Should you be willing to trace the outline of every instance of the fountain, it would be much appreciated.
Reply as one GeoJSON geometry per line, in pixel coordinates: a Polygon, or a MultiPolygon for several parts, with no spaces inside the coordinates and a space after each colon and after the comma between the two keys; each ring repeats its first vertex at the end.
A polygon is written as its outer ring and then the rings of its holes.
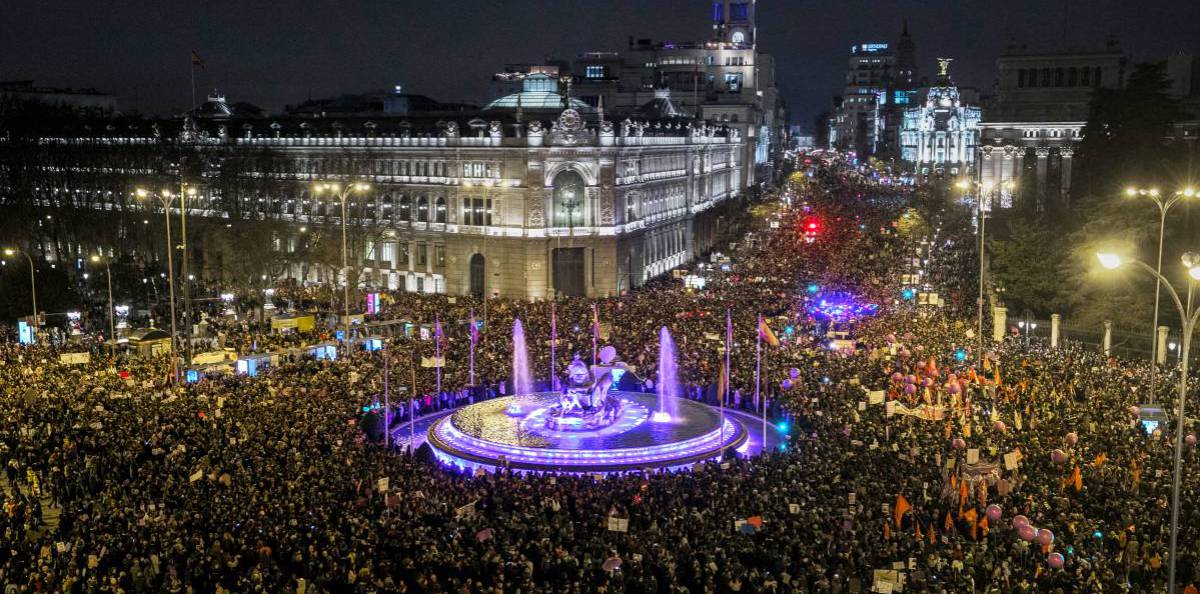
{"type": "Polygon", "coordinates": [[[679,391],[675,345],[668,328],[664,326],[660,329],[659,338],[659,350],[657,387],[658,403],[658,409],[652,416],[652,422],[669,422],[678,417],[678,403],[679,391]]]}
{"type": "MultiPolygon", "coordinates": [[[[514,394],[519,395],[529,394],[533,392],[533,382],[529,368],[528,355],[525,332],[521,321],[518,317],[514,322],[513,329],[513,358],[512,375],[514,394]]],[[[509,411],[510,414],[521,414],[519,403],[514,402],[509,411]]]]}

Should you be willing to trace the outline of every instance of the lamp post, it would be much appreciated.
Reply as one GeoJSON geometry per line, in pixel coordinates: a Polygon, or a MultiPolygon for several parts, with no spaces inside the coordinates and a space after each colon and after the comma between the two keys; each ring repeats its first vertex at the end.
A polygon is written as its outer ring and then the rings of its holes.
{"type": "Polygon", "coordinates": [[[115,350],[116,341],[115,324],[112,287],[111,270],[109,260],[97,254],[90,257],[91,262],[96,263],[103,263],[106,271],[107,286],[108,292],[108,314],[110,330],[109,340],[115,350]]]}
{"type": "Polygon", "coordinates": [[[34,263],[31,257],[27,252],[14,248],[6,248],[3,252],[6,257],[14,256],[18,253],[26,257],[30,270],[31,295],[32,299],[32,323],[35,335],[38,327],[38,322],[36,294],[36,289],[35,270],[34,263]]]}
{"type": "Polygon", "coordinates": [[[167,255],[170,313],[171,339],[170,343],[171,367],[171,374],[172,382],[177,380],[176,334],[176,321],[173,258],[174,245],[172,244],[170,228],[170,208],[174,195],[168,190],[164,189],[157,194],[149,192],[141,187],[134,192],[138,198],[144,199],[153,196],[159,199],[163,207],[166,236],[166,251],[167,255]]]}
{"type": "Polygon", "coordinates": [[[1156,272],[1158,276],[1156,280],[1155,303],[1152,324],[1150,387],[1150,402],[1154,404],[1156,397],[1157,354],[1157,330],[1160,306],[1162,261],[1165,231],[1165,223],[1167,214],[1170,208],[1180,200],[1184,198],[1191,198],[1197,195],[1197,191],[1191,187],[1176,191],[1172,196],[1164,196],[1157,187],[1145,188],[1130,186],[1124,191],[1127,197],[1143,197],[1152,201],[1158,208],[1160,212],[1160,223],[1156,272]]]}
{"type": "Polygon", "coordinates": [[[342,184],[338,182],[317,183],[314,188],[314,194],[328,193],[339,201],[341,210],[342,244],[342,270],[344,277],[343,285],[344,289],[344,312],[343,323],[345,335],[344,337],[347,342],[350,338],[349,323],[349,270],[347,250],[347,235],[346,202],[350,194],[354,192],[364,192],[370,189],[370,185],[363,183],[342,184]]]}
{"type": "Polygon", "coordinates": [[[976,214],[978,218],[979,240],[978,248],[979,254],[979,276],[977,306],[977,319],[978,349],[977,360],[981,360],[984,350],[983,323],[984,290],[985,284],[985,254],[986,244],[985,239],[987,214],[990,210],[992,199],[1003,190],[1011,191],[1015,187],[1012,181],[1005,182],[998,186],[989,182],[983,183],[963,179],[957,182],[955,186],[964,191],[977,186],[980,191],[976,198],[976,214]],[[985,195],[988,203],[986,208],[984,202],[985,195]]]}
{"type": "Polygon", "coordinates": [[[193,278],[189,273],[189,261],[187,239],[186,214],[188,206],[187,200],[196,196],[197,192],[196,188],[181,180],[179,197],[181,228],[181,273],[183,280],[183,296],[185,315],[185,333],[187,337],[187,347],[186,351],[187,361],[191,362],[193,350],[192,339],[192,318],[190,306],[190,285],[193,278]]]}
{"type": "MultiPolygon", "coordinates": [[[[1180,376],[1178,400],[1176,413],[1177,419],[1172,484],[1171,517],[1169,547],[1169,578],[1168,594],[1175,594],[1178,531],[1180,502],[1180,485],[1182,466],[1189,357],[1192,338],[1200,312],[1200,307],[1194,308],[1190,301],[1185,307],[1173,285],[1156,270],[1143,262],[1136,260],[1131,260],[1127,262],[1142,268],[1156,278],[1161,286],[1165,286],[1180,315],[1182,328],[1180,351],[1180,376]]],[[[1182,262],[1188,273],[1188,292],[1189,296],[1194,288],[1196,281],[1200,281],[1200,255],[1190,252],[1182,256],[1182,262]]],[[[1119,255],[1100,252],[1097,256],[1102,266],[1108,269],[1115,269],[1126,263],[1119,255]]]]}

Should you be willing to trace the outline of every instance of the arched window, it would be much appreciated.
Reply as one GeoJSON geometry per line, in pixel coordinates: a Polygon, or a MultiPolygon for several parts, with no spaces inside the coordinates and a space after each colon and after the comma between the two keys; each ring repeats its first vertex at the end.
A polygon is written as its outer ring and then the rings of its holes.
{"type": "Polygon", "coordinates": [[[398,207],[399,215],[398,220],[404,222],[408,222],[412,221],[412,206],[411,197],[407,195],[401,195],[398,207]]]}
{"type": "Polygon", "coordinates": [[[434,222],[443,224],[447,222],[447,206],[445,198],[441,196],[436,197],[434,213],[434,222]]]}
{"type": "Polygon", "coordinates": [[[416,219],[419,222],[429,222],[429,202],[427,196],[420,196],[417,200],[416,210],[417,208],[416,219]]]}
{"type": "Polygon", "coordinates": [[[557,174],[553,181],[553,226],[558,227],[566,227],[583,226],[585,218],[584,214],[586,191],[586,186],[582,177],[576,171],[568,170],[557,174]]]}

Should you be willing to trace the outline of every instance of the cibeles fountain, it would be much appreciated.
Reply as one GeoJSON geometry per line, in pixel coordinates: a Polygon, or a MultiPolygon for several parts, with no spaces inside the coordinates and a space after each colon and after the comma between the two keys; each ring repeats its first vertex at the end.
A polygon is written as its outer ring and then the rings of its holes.
{"type": "MultiPolygon", "coordinates": [[[[749,433],[740,415],[680,397],[676,378],[674,345],[665,327],[660,332],[659,376],[655,393],[637,391],[641,384],[633,367],[621,361],[614,346],[604,346],[595,364],[589,365],[577,355],[566,368],[562,390],[541,392],[527,391],[470,405],[432,423],[426,437],[438,459],[446,464],[459,467],[509,468],[520,471],[589,473],[662,468],[677,468],[718,457],[730,450],[743,451],[749,446],[749,433]]],[[[523,328],[514,326],[514,366],[527,361],[523,328]]],[[[528,369],[513,369],[523,388],[528,369]]]]}

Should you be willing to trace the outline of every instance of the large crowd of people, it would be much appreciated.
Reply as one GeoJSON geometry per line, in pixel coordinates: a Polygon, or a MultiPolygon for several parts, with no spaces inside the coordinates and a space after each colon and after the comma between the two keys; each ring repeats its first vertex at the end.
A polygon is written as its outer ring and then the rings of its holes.
{"type": "MultiPolygon", "coordinates": [[[[438,347],[418,335],[392,338],[386,354],[358,352],[333,361],[283,360],[258,377],[212,378],[194,384],[168,383],[164,360],[111,359],[98,352],[86,365],[61,364],[53,347],[0,344],[0,462],[5,466],[0,581],[6,592],[560,593],[619,592],[652,594],[862,592],[1160,592],[1165,590],[1173,432],[1166,424],[1148,433],[1130,408],[1146,400],[1146,363],[1109,359],[1089,345],[1007,341],[978,353],[973,328],[972,230],[952,208],[914,208],[911,192],[822,169],[755,208],[714,267],[693,270],[708,282],[696,291],[671,278],[607,299],[570,298],[538,303],[389,293],[381,318],[443,324],[443,394],[434,394],[436,368],[419,365],[438,347]],[[767,403],[789,436],[779,451],[676,471],[588,476],[456,472],[368,440],[362,431],[363,407],[380,399],[386,355],[391,376],[411,385],[425,407],[455,406],[468,394],[471,313],[484,324],[474,348],[476,381],[488,393],[503,392],[511,371],[510,327],[519,316],[529,337],[535,376],[550,376],[551,316],[558,331],[555,368],[592,349],[594,306],[607,343],[643,375],[653,379],[660,326],[674,332],[686,393],[750,410],[767,403]],[[925,275],[945,299],[940,309],[907,298],[902,282],[919,247],[925,275]],[[760,314],[782,343],[767,347],[760,402],[753,400],[760,314]],[[814,305],[834,297],[877,306],[849,319],[831,318],[814,305]],[[728,394],[717,394],[727,310],[735,332],[728,394]],[[848,333],[854,347],[827,348],[829,330],[848,333]],[[628,531],[608,530],[611,517],[628,519],[628,531]]],[[[1200,580],[1198,476],[1185,472],[1177,578],[1185,585],[1200,580]]],[[[225,340],[241,352],[296,345],[303,337],[270,335],[249,325],[228,325],[225,340]]],[[[1157,400],[1169,410],[1173,399],[1164,391],[1157,400]]]]}

